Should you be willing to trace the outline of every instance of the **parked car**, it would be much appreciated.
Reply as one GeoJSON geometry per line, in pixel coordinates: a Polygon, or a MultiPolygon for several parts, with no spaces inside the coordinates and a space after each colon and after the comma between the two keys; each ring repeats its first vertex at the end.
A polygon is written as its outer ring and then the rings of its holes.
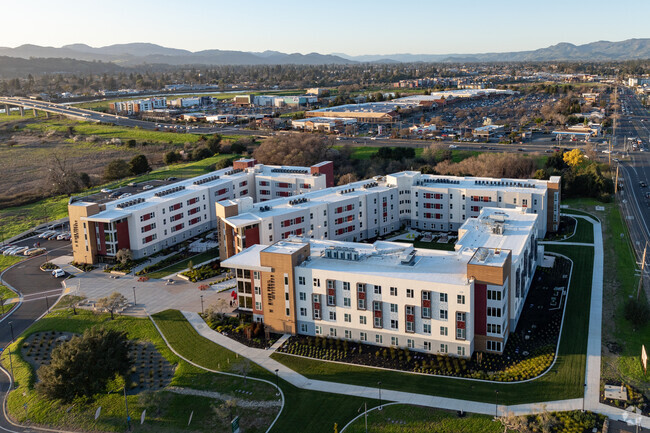
{"type": "Polygon", "coordinates": [[[41,254],[45,252],[47,250],[44,248],[31,248],[23,252],[23,254],[26,256],[33,256],[41,254]]]}
{"type": "Polygon", "coordinates": [[[14,246],[10,248],[9,248],[2,252],[4,256],[12,255],[12,253],[19,247],[14,246]]]}
{"type": "Polygon", "coordinates": [[[2,253],[7,250],[11,248],[12,248],[16,247],[12,245],[4,245],[0,247],[0,253],[2,253]]]}
{"type": "Polygon", "coordinates": [[[38,234],[38,238],[42,238],[43,239],[51,235],[55,231],[49,230],[44,232],[39,235],[38,234]]]}
{"type": "Polygon", "coordinates": [[[28,247],[17,247],[17,248],[13,250],[12,255],[18,255],[22,253],[27,250],[28,250],[28,247]]]}
{"type": "Polygon", "coordinates": [[[116,198],[120,196],[122,194],[119,192],[114,192],[108,195],[109,198],[116,198]]]}
{"type": "Polygon", "coordinates": [[[69,232],[65,232],[58,235],[56,239],[59,240],[67,240],[66,238],[67,236],[69,240],[70,233],[69,232]]]}
{"type": "Polygon", "coordinates": [[[119,199],[126,198],[132,195],[131,193],[125,193],[123,194],[122,194],[118,197],[119,199]]]}
{"type": "Polygon", "coordinates": [[[153,188],[153,185],[148,184],[148,185],[143,186],[143,190],[148,190],[153,188]]]}
{"type": "Polygon", "coordinates": [[[112,190],[108,188],[104,188],[100,190],[103,193],[111,193],[112,191],[112,190]]]}
{"type": "Polygon", "coordinates": [[[56,278],[63,277],[65,276],[65,272],[62,269],[58,268],[60,269],[56,269],[51,272],[52,276],[53,276],[56,278]]]}

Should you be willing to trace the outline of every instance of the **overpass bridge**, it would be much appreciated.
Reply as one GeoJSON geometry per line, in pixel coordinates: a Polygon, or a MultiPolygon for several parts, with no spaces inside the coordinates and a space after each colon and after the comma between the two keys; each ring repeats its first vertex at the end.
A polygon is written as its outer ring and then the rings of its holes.
{"type": "Polygon", "coordinates": [[[77,120],[96,122],[105,121],[105,117],[118,117],[103,114],[98,112],[60,104],[51,103],[51,102],[19,97],[0,97],[0,106],[4,105],[5,114],[10,115],[10,107],[18,107],[21,116],[24,116],[25,110],[32,109],[35,117],[38,111],[43,111],[48,118],[50,114],[62,115],[77,120]]]}

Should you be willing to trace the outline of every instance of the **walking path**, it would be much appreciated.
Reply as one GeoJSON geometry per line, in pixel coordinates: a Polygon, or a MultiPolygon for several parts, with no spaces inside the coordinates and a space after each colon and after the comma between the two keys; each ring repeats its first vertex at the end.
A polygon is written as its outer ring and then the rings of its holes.
{"type": "MultiPolygon", "coordinates": [[[[552,411],[581,410],[584,404],[585,409],[603,414],[613,419],[637,423],[644,427],[650,427],[650,418],[636,415],[624,410],[599,403],[600,387],[601,344],[603,288],[603,270],[604,260],[601,222],[589,217],[580,215],[571,215],[593,223],[594,243],[544,242],[544,244],[586,246],[594,247],[594,262],[590,308],[585,386],[585,393],[583,398],[507,406],[484,403],[390,390],[381,390],[382,399],[388,401],[485,414],[503,414],[507,412],[520,415],[540,412],[545,410],[552,411]]],[[[303,389],[369,398],[378,398],[378,388],[367,387],[309,379],[269,357],[288,336],[284,335],[270,350],[250,348],[211,329],[197,313],[183,311],[183,315],[200,335],[238,354],[247,358],[271,372],[276,372],[283,379],[295,386],[303,389]]]]}

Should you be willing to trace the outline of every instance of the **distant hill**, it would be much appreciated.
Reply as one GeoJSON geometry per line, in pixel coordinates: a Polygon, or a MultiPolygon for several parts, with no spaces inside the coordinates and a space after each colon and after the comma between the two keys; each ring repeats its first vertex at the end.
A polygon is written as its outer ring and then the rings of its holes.
{"type": "Polygon", "coordinates": [[[347,59],[362,62],[380,62],[388,59],[401,62],[492,62],[515,61],[546,61],[579,60],[605,61],[618,60],[650,59],[650,39],[633,39],[617,42],[601,41],[580,45],[576,45],[569,43],[561,43],[548,47],[530,51],[472,54],[410,54],[406,53],[385,55],[371,55],[349,56],[342,54],[336,54],[347,59]]]}
{"type": "Polygon", "coordinates": [[[484,62],[525,61],[558,61],[562,60],[585,61],[597,61],[643,59],[650,59],[650,39],[630,39],[618,42],[600,41],[582,45],[563,43],[530,51],[469,54],[411,54],[369,55],[349,56],[344,54],[294,53],[284,53],[276,51],[252,52],[213,49],[194,52],[147,43],[119,44],[96,48],[83,44],[72,44],[57,48],[27,44],[14,48],[0,47],[0,69],[0,77],[9,77],[50,72],[91,72],[100,73],[117,71],[121,67],[130,68],[145,65],[161,68],[185,65],[284,65],[292,64],[305,65],[375,63],[426,62],[484,62]]]}
{"type": "Polygon", "coordinates": [[[27,76],[28,74],[37,75],[49,73],[61,73],[96,74],[118,72],[125,69],[115,64],[103,62],[92,62],[67,58],[34,58],[28,59],[0,56],[0,79],[23,77],[27,76]]]}
{"type": "Polygon", "coordinates": [[[324,55],[316,53],[304,54],[297,53],[289,54],[273,51],[266,51],[262,53],[222,50],[217,49],[194,52],[183,50],[163,47],[159,45],[147,43],[129,43],[96,48],[83,44],[77,44],[67,45],[59,48],[51,47],[42,47],[34,45],[24,45],[14,48],[0,47],[0,55],[27,59],[32,57],[51,58],[71,58],[81,60],[111,62],[126,66],[136,66],[146,64],[188,65],[247,65],[270,64],[294,64],[307,65],[356,63],[355,61],[332,55],[324,55]]]}

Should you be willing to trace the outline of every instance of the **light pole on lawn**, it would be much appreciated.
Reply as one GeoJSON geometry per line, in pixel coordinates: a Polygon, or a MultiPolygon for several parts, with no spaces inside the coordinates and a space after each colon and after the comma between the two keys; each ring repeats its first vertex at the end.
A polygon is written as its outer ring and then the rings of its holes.
{"type": "Polygon", "coordinates": [[[137,304],[136,293],[135,286],[132,287],[133,291],[134,303],[134,308],[137,304]]]}
{"type": "Polygon", "coordinates": [[[277,390],[276,395],[280,395],[279,381],[279,377],[278,375],[279,369],[275,369],[276,382],[276,386],[277,390]]]}
{"type": "Polygon", "coordinates": [[[203,295],[200,295],[201,304],[201,308],[202,316],[204,313],[204,308],[203,295]]]}
{"type": "Polygon", "coordinates": [[[383,409],[382,405],[381,392],[381,388],[382,382],[380,381],[378,381],[377,384],[379,388],[379,406],[378,410],[382,411],[381,410],[383,409]]]}
{"type": "Polygon", "coordinates": [[[495,419],[498,418],[498,397],[499,391],[497,390],[495,390],[495,419]]]}
{"type": "Polygon", "coordinates": [[[13,387],[15,390],[15,383],[13,370],[12,357],[11,346],[14,342],[14,335],[13,324],[10,320],[9,324],[11,332],[11,342],[9,346],[8,345],[9,351],[9,356],[10,364],[11,376],[13,383],[13,387]]]}

